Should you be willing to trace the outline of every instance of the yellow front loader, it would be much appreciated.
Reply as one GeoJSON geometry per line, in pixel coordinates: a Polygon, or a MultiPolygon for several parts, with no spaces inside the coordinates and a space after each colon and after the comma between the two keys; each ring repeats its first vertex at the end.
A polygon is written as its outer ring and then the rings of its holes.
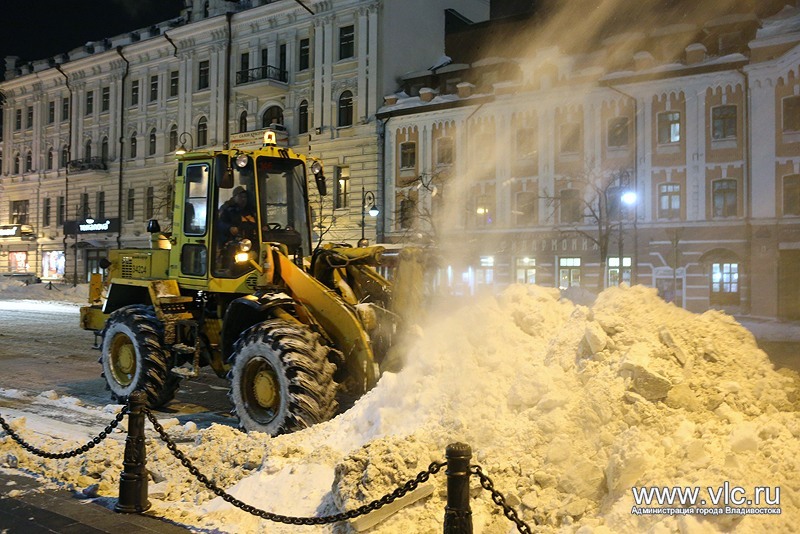
{"type": "MultiPolygon", "coordinates": [[[[104,265],[108,270],[107,287],[93,286],[90,305],[81,309],[81,326],[100,337],[102,373],[114,399],[123,403],[134,390],[145,390],[150,407],[162,406],[173,398],[183,378],[196,376],[202,366],[210,366],[217,375],[230,379],[230,397],[242,429],[276,434],[294,431],[330,419],[339,411],[339,403],[351,403],[377,383],[382,363],[394,344],[403,321],[394,306],[410,299],[396,297],[391,284],[374,269],[381,262],[382,247],[324,246],[312,251],[307,173],[310,169],[320,194],[325,194],[325,179],[320,162],[275,145],[272,132],[266,131],[261,149],[190,152],[179,159],[175,176],[172,231],[164,234],[155,220],[149,222],[152,248],[112,250],[104,265]],[[238,231],[230,230],[235,195],[246,195],[239,200],[242,214],[234,216],[238,231]]],[[[422,287],[421,279],[406,284],[410,292],[422,287]]],[[[419,258],[412,255],[409,263],[419,263],[419,258]]]]}

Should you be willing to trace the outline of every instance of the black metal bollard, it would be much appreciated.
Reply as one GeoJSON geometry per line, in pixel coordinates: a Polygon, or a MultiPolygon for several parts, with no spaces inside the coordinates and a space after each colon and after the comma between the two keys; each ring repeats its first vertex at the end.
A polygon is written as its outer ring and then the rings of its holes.
{"type": "Polygon", "coordinates": [[[444,534],[473,534],[472,518],[469,500],[469,486],[471,451],[471,446],[461,443],[454,443],[447,446],[446,453],[447,467],[446,471],[447,479],[447,502],[444,520],[444,534]]]}
{"type": "Polygon", "coordinates": [[[141,391],[135,391],[129,396],[128,429],[123,461],[124,469],[120,479],[119,498],[114,510],[121,513],[140,513],[149,509],[151,505],[148,500],[148,473],[146,467],[146,455],[144,429],[145,415],[142,411],[146,404],[146,394],[141,391]]]}

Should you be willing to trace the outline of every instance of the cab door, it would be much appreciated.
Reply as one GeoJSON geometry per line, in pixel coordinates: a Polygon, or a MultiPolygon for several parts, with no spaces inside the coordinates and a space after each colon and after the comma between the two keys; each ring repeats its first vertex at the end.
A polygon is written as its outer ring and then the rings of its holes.
{"type": "Polygon", "coordinates": [[[175,219],[176,226],[180,225],[175,234],[175,245],[173,249],[177,249],[178,255],[176,259],[173,255],[173,265],[177,260],[181,277],[188,277],[198,279],[207,280],[209,268],[209,249],[208,245],[209,231],[209,204],[211,177],[211,162],[193,162],[185,164],[183,196],[179,201],[177,208],[181,211],[180,217],[175,219]]]}

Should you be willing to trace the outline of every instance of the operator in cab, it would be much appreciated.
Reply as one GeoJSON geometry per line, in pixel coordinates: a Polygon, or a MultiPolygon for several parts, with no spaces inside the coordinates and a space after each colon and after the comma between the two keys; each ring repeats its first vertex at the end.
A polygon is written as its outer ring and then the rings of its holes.
{"type": "Polygon", "coordinates": [[[225,202],[220,206],[217,219],[218,251],[218,273],[226,272],[230,275],[239,276],[241,270],[247,270],[249,266],[243,265],[240,270],[234,261],[234,257],[237,250],[237,245],[242,239],[247,239],[257,246],[258,240],[258,231],[255,206],[249,192],[243,186],[236,186],[230,199],[225,202]]]}

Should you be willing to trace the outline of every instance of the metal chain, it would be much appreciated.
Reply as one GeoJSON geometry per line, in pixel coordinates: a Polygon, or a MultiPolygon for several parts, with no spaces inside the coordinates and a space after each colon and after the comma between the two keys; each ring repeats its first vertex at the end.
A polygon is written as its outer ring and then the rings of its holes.
{"type": "Polygon", "coordinates": [[[519,517],[516,511],[507,504],[503,495],[495,489],[492,481],[488,476],[484,474],[481,467],[477,465],[472,465],[470,469],[472,473],[476,475],[480,480],[481,486],[490,492],[494,503],[503,508],[504,515],[511,521],[515,523],[519,532],[526,534],[531,534],[531,527],[521,519],[519,517]]]}
{"type": "Polygon", "coordinates": [[[420,483],[426,482],[432,474],[438,473],[446,464],[445,462],[434,462],[429,465],[428,469],[417,474],[415,478],[407,481],[390,493],[356,509],[328,516],[314,517],[297,517],[280,515],[268,512],[242,502],[224,491],[211,481],[195,467],[192,463],[177,447],[175,443],[171,440],[153,414],[145,407],[144,412],[167,447],[189,472],[200,482],[215,494],[234,506],[248,513],[273,522],[294,525],[323,525],[352,519],[369,513],[391,503],[397,499],[416,489],[420,483]]]}
{"type": "Polygon", "coordinates": [[[18,443],[21,447],[35,455],[51,459],[64,459],[74,457],[80,454],[87,452],[104,440],[121,421],[127,413],[128,409],[126,406],[118,413],[113,421],[102,431],[95,437],[85,444],[77,448],[67,452],[59,453],[50,453],[37,448],[27,443],[15,432],[11,428],[4,419],[0,415],[0,425],[10,437],[18,443]]]}

